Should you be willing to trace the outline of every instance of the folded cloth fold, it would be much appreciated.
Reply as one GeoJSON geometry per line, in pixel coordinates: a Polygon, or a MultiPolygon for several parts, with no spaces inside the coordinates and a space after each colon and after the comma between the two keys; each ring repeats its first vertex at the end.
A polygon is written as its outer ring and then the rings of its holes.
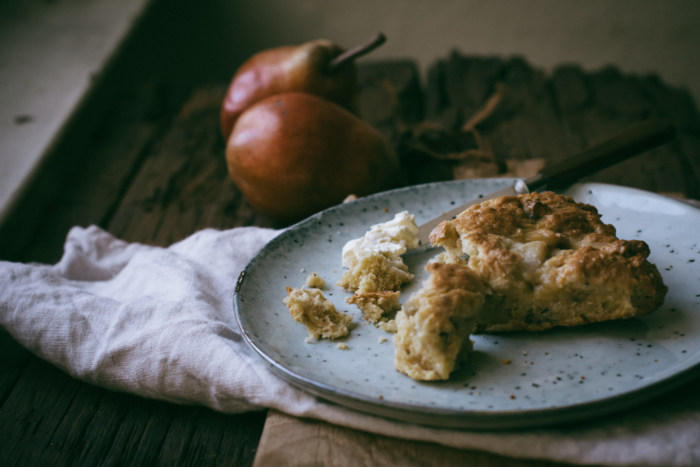
{"type": "Polygon", "coordinates": [[[77,378],[107,388],[183,404],[201,404],[230,414],[270,407],[297,416],[314,418],[349,427],[395,437],[435,442],[459,448],[483,449],[504,455],[588,464],[629,465],[700,465],[700,399],[688,384],[670,397],[658,399],[640,411],[635,410],[573,426],[514,432],[477,432],[437,429],[399,423],[348,410],[319,400],[288,385],[270,372],[265,363],[244,344],[233,315],[232,298],[237,276],[253,255],[279,231],[250,227],[225,231],[203,230],[167,248],[125,243],[95,226],[86,229],[74,227],[68,235],[63,258],[56,266],[0,262],[0,324],[23,346],[77,378]]]}

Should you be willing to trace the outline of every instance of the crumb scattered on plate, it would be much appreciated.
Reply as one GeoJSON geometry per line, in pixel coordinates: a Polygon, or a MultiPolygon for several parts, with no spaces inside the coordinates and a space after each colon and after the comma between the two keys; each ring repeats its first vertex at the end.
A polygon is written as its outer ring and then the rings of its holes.
{"type": "Polygon", "coordinates": [[[352,316],[337,311],[333,303],[326,299],[320,290],[303,288],[299,289],[286,287],[288,296],[283,301],[289,308],[292,318],[296,321],[305,325],[310,336],[316,339],[322,337],[331,339],[348,335],[348,325],[352,320],[352,316]]]}
{"type": "Polygon", "coordinates": [[[347,344],[341,342],[336,345],[336,348],[342,350],[349,350],[349,346],[348,348],[347,344]]]}
{"type": "Polygon", "coordinates": [[[320,289],[324,287],[326,283],[324,279],[319,276],[316,272],[312,272],[307,278],[306,281],[306,285],[309,287],[319,288],[320,289]]]}

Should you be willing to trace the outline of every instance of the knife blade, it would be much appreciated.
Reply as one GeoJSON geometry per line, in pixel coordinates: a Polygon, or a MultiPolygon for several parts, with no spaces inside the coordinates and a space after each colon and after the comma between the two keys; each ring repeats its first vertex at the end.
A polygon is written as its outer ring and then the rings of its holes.
{"type": "Polygon", "coordinates": [[[541,170],[534,176],[524,180],[517,179],[513,185],[480,198],[476,199],[443,213],[439,216],[421,225],[417,237],[421,245],[428,245],[431,231],[443,221],[452,219],[471,206],[503,196],[514,196],[544,189],[554,190],[568,186],[586,176],[597,172],[671,140],[675,135],[675,127],[670,121],[653,119],[639,124],[598,144],[592,146],[580,152],[575,155],[554,163],[541,170]]]}

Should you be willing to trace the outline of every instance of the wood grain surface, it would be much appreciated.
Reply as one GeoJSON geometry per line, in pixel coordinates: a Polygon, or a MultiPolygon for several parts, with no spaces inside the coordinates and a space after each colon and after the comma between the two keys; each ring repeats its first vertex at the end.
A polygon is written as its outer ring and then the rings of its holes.
{"type": "MultiPolygon", "coordinates": [[[[523,177],[545,164],[565,157],[634,123],[656,115],[670,119],[678,126],[678,137],[672,142],[587,179],[695,198],[700,197],[700,117],[687,92],[667,86],[656,76],[631,76],[610,68],[589,73],[573,66],[559,67],[550,76],[521,60],[462,56],[455,53],[431,67],[423,87],[415,63],[408,60],[367,64],[360,69],[359,103],[364,117],[392,143],[403,162],[405,183],[444,180],[459,176],[505,176],[516,172],[523,177]],[[484,113],[489,102],[498,104],[484,113]]],[[[459,451],[425,443],[403,442],[276,414],[269,416],[260,448],[266,412],[227,416],[201,407],[180,406],[110,391],[77,381],[21,348],[4,330],[0,335],[0,465],[251,465],[258,449],[257,465],[433,465],[528,466],[537,464],[471,451],[459,451]],[[301,457],[299,446],[317,454],[301,457]],[[339,454],[343,460],[331,463],[329,453],[339,454]]],[[[175,89],[164,80],[145,84],[117,101],[91,138],[86,153],[46,212],[28,247],[18,255],[20,260],[54,263],[61,257],[64,238],[71,226],[95,224],[128,241],[166,246],[206,227],[223,229],[247,225],[282,227],[254,212],[225,173],[224,144],[218,129],[218,112],[226,83],[189,89],[175,89]]]]}
{"type": "Polygon", "coordinates": [[[465,466],[474,467],[510,467],[559,466],[564,464],[535,460],[515,459],[474,450],[462,450],[425,442],[407,441],[345,428],[314,420],[300,419],[272,410],[267,417],[254,467],[280,466],[295,467],[325,466],[344,467],[424,467],[428,466],[455,467],[465,466]]]}

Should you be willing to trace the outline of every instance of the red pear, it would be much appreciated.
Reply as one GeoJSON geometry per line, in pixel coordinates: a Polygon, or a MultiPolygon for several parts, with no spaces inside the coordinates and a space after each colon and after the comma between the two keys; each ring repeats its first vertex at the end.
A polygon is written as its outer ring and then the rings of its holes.
{"type": "Polygon", "coordinates": [[[226,155],[229,174],[255,210],[271,218],[285,223],[297,221],[326,208],[341,203],[348,194],[363,196],[397,186],[399,171],[398,158],[376,130],[340,106],[314,95],[303,93],[284,93],[265,98],[241,114],[228,141],[226,155]]]}
{"type": "Polygon", "coordinates": [[[221,127],[223,136],[227,139],[237,119],[244,110],[260,100],[271,95],[288,92],[305,92],[325,98],[355,113],[356,69],[354,63],[355,59],[370,52],[385,41],[385,37],[380,33],[368,42],[345,53],[343,48],[327,40],[317,40],[297,46],[283,46],[260,52],[249,59],[238,69],[227,91],[221,111],[221,127]]]}

